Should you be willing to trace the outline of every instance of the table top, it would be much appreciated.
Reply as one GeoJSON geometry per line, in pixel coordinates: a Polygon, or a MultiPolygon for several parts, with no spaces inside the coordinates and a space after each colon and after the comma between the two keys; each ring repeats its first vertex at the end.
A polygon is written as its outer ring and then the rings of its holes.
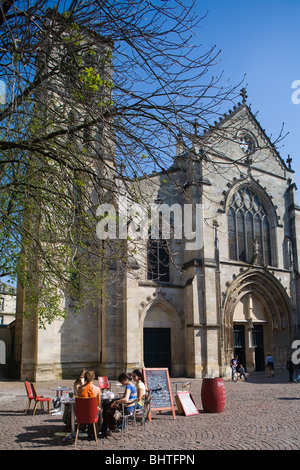
{"type": "Polygon", "coordinates": [[[108,394],[101,393],[101,400],[110,400],[116,398],[115,394],[111,392],[108,394]]]}
{"type": "Polygon", "coordinates": [[[50,389],[53,391],[73,391],[73,389],[69,387],[63,386],[59,386],[55,388],[50,389]]]}

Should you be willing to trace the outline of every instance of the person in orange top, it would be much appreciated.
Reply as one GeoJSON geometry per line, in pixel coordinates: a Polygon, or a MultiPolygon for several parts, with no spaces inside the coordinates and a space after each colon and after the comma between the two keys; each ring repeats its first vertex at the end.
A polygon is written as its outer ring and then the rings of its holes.
{"type": "Polygon", "coordinates": [[[97,398],[98,409],[99,408],[101,403],[101,392],[100,388],[94,385],[93,382],[95,375],[94,371],[88,370],[84,372],[84,383],[78,387],[78,397],[82,398],[95,397],[97,398]]]}

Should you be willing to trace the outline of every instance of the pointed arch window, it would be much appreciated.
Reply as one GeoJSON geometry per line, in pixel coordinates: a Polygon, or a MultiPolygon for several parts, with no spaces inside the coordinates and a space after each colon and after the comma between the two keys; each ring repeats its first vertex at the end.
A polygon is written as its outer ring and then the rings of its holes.
{"type": "Polygon", "coordinates": [[[271,247],[270,224],[267,212],[258,195],[248,187],[239,188],[232,197],[229,204],[229,208],[227,213],[228,225],[229,255],[230,259],[249,263],[252,261],[254,253],[254,243],[256,243],[259,252],[262,258],[263,264],[268,265],[272,265],[271,247]]]}
{"type": "Polygon", "coordinates": [[[169,251],[166,240],[162,239],[155,240],[150,238],[148,239],[147,254],[147,279],[150,280],[162,282],[170,282],[170,266],[169,251]]]}

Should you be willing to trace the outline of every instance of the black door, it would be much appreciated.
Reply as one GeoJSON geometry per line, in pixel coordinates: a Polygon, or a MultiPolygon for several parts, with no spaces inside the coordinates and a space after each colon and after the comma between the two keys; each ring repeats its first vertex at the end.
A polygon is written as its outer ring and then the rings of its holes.
{"type": "Polygon", "coordinates": [[[152,368],[161,367],[167,367],[171,372],[171,363],[170,328],[144,328],[144,361],[145,367],[154,367],[152,368]]]}
{"type": "Polygon", "coordinates": [[[252,342],[253,346],[255,349],[255,357],[256,371],[263,371],[265,367],[264,366],[264,356],[263,335],[263,325],[259,325],[255,324],[254,325],[252,332],[252,342]]]}
{"type": "Polygon", "coordinates": [[[238,358],[238,365],[242,364],[246,371],[245,347],[245,336],[244,325],[235,324],[233,329],[234,339],[234,355],[239,357],[238,358]]]}

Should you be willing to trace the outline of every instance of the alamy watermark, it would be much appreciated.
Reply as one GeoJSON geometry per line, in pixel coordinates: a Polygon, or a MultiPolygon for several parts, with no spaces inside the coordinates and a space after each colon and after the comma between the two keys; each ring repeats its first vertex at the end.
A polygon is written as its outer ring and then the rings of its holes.
{"type": "Polygon", "coordinates": [[[291,360],[295,366],[300,364],[300,340],[294,340],[291,347],[296,350],[291,354],[291,360]]]}
{"type": "Polygon", "coordinates": [[[118,239],[123,240],[148,240],[148,238],[169,240],[172,238],[176,240],[185,240],[185,250],[197,250],[202,248],[203,244],[203,238],[202,234],[203,226],[203,204],[185,204],[181,205],[175,203],[171,206],[167,204],[152,204],[148,206],[141,203],[133,203],[125,196],[119,196],[117,206],[108,203],[99,205],[97,209],[96,216],[101,218],[97,224],[96,231],[97,237],[102,240],[109,239],[114,240],[118,239]]]}
{"type": "Polygon", "coordinates": [[[300,104],[300,80],[294,80],[292,83],[292,89],[296,89],[295,90],[292,94],[292,95],[291,99],[293,104],[300,104]]]}

